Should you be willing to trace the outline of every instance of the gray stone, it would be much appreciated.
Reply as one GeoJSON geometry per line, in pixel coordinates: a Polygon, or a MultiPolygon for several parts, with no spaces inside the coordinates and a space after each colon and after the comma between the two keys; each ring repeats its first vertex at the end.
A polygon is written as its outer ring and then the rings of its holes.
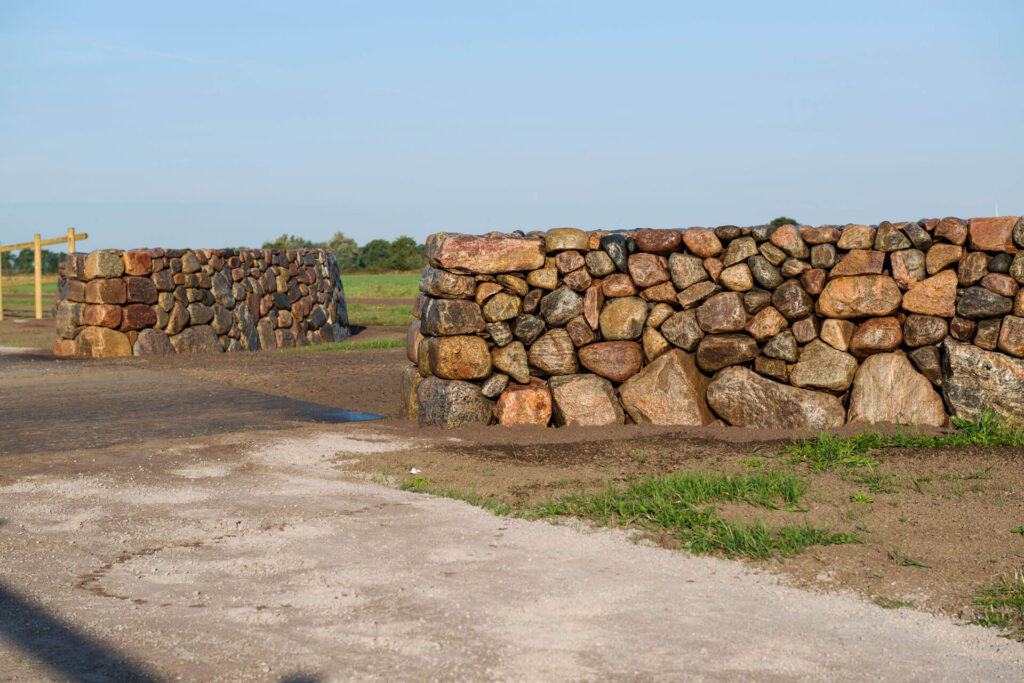
{"type": "Polygon", "coordinates": [[[161,355],[167,355],[176,353],[175,348],[166,334],[162,330],[151,328],[147,328],[140,331],[137,339],[133,347],[133,356],[161,355]]]}
{"type": "Polygon", "coordinates": [[[811,247],[810,252],[810,259],[812,268],[818,268],[827,270],[832,268],[837,263],[837,253],[835,245],[831,244],[819,244],[811,247]]]}
{"type": "Polygon", "coordinates": [[[671,279],[676,289],[683,290],[697,283],[708,279],[709,275],[704,267],[701,259],[693,256],[676,252],[671,254],[668,259],[671,279]]]}
{"type": "Polygon", "coordinates": [[[427,377],[417,387],[417,396],[419,403],[418,422],[420,426],[434,426],[446,429],[450,429],[477,424],[486,425],[490,423],[495,403],[483,395],[481,389],[478,385],[462,380],[446,380],[435,377],[427,377]]]}
{"type": "Polygon", "coordinates": [[[720,334],[706,336],[701,340],[697,350],[697,363],[701,370],[710,373],[714,372],[724,367],[751,361],[758,355],[758,346],[756,340],[745,334],[720,334]]]}
{"type": "Polygon", "coordinates": [[[543,375],[564,375],[577,373],[580,369],[574,345],[566,331],[561,328],[555,328],[545,333],[531,345],[528,355],[529,366],[536,369],[543,375]]]}
{"type": "Polygon", "coordinates": [[[931,235],[922,227],[917,223],[910,222],[903,225],[902,229],[904,233],[908,237],[915,248],[924,251],[931,247],[933,242],[931,235]]]}
{"type": "Polygon", "coordinates": [[[64,338],[69,339],[73,338],[84,321],[85,304],[79,303],[73,303],[63,299],[57,306],[54,316],[58,335],[64,338]]]}
{"type": "Polygon", "coordinates": [[[753,237],[746,236],[734,239],[727,245],[725,253],[722,257],[723,265],[726,267],[745,261],[752,256],[758,253],[758,247],[753,237]]]}
{"type": "Polygon", "coordinates": [[[485,326],[485,330],[498,347],[502,347],[510,343],[514,339],[509,322],[499,322],[489,323],[485,326]]]}
{"type": "Polygon", "coordinates": [[[849,354],[838,350],[816,338],[801,351],[798,362],[794,366],[790,374],[790,381],[794,386],[817,388],[838,392],[847,390],[852,383],[858,364],[855,358],[849,354]]]}
{"type": "Polygon", "coordinates": [[[1013,299],[999,295],[983,287],[977,286],[972,286],[967,288],[957,304],[956,312],[959,316],[971,320],[978,320],[999,317],[1010,313],[1013,309],[1013,299]]]}
{"type": "Polygon", "coordinates": [[[201,303],[190,303],[187,308],[189,316],[190,325],[194,326],[207,324],[213,320],[214,314],[211,307],[201,303]]]}
{"type": "Polygon", "coordinates": [[[212,278],[211,291],[217,304],[225,308],[230,309],[234,308],[236,302],[235,298],[227,281],[220,273],[215,273],[212,278]]]}
{"type": "Polygon", "coordinates": [[[662,336],[672,344],[688,352],[694,351],[697,347],[704,334],[697,321],[695,312],[690,310],[673,313],[662,325],[660,329],[662,336]]]}
{"type": "Polygon", "coordinates": [[[771,304],[771,292],[761,289],[754,288],[748,291],[743,294],[744,305],[748,313],[752,315],[756,314],[771,304]]]}
{"type": "Polygon", "coordinates": [[[515,341],[503,347],[498,347],[490,350],[493,367],[500,371],[509,375],[516,382],[520,384],[527,384],[530,379],[530,373],[526,350],[522,342],[515,341]]]}
{"type": "Polygon", "coordinates": [[[213,305],[212,310],[213,315],[210,324],[214,331],[219,335],[225,334],[230,330],[233,320],[232,312],[218,303],[213,305]]]}
{"type": "Polygon", "coordinates": [[[898,228],[888,221],[883,221],[876,230],[874,245],[875,251],[890,252],[911,248],[912,244],[906,235],[898,228]]]}
{"type": "Polygon", "coordinates": [[[620,235],[608,235],[600,238],[600,246],[608,255],[618,271],[624,273],[628,273],[628,258],[630,251],[626,239],[620,235]]]}
{"type": "Polygon", "coordinates": [[[959,343],[948,338],[943,343],[942,383],[945,400],[953,415],[963,419],[978,420],[987,409],[1010,422],[1024,425],[1024,403],[1021,399],[1024,394],[1024,361],[1001,353],[983,350],[973,345],[959,343]]]}
{"type": "Polygon", "coordinates": [[[990,273],[1008,274],[1012,265],[1015,256],[1008,253],[1000,253],[993,256],[989,262],[987,268],[990,273]]]}
{"type": "Polygon", "coordinates": [[[708,403],[718,416],[733,426],[768,429],[806,429],[821,430],[841,426],[845,421],[846,413],[840,400],[830,394],[797,388],[765,378],[747,368],[734,366],[725,368],[715,375],[708,387],[707,396],[708,403]]]}
{"type": "Polygon", "coordinates": [[[813,302],[810,296],[803,288],[797,280],[788,280],[776,288],[772,295],[772,305],[790,321],[794,321],[802,319],[813,313],[813,302]]]}
{"type": "Polygon", "coordinates": [[[531,344],[545,331],[545,325],[542,319],[533,315],[525,314],[516,318],[512,325],[512,330],[514,337],[527,345],[531,344]]]}
{"type": "Polygon", "coordinates": [[[599,426],[611,424],[622,424],[624,420],[624,413],[610,381],[593,374],[575,374],[551,377],[548,382],[553,402],[553,423],[558,426],[574,425],[589,426],[599,426]]]}
{"type": "Polygon", "coordinates": [[[484,330],[485,322],[480,306],[473,301],[461,299],[430,299],[421,317],[422,333],[429,336],[446,336],[466,334],[473,334],[484,330]]]}
{"type": "Polygon", "coordinates": [[[937,346],[926,346],[917,348],[908,353],[908,357],[918,371],[928,379],[934,386],[942,386],[942,380],[941,354],[937,346]]]}
{"type": "Polygon", "coordinates": [[[747,264],[757,284],[767,290],[773,290],[783,283],[783,278],[780,270],[761,254],[757,254],[747,259],[747,264]]]}
{"type": "Polygon", "coordinates": [[[1013,259],[1010,266],[1007,271],[1009,275],[1015,279],[1019,284],[1024,285],[1024,250],[1016,254],[1013,259]]]}
{"type": "Polygon", "coordinates": [[[275,332],[275,325],[269,320],[265,318],[260,320],[256,327],[259,340],[259,349],[270,350],[277,348],[277,338],[275,332]]]}
{"type": "Polygon", "coordinates": [[[481,393],[486,397],[492,399],[496,399],[508,386],[510,379],[508,375],[499,372],[491,375],[481,386],[481,393]]]}
{"type": "Polygon", "coordinates": [[[188,328],[170,338],[170,342],[177,353],[198,353],[223,352],[223,348],[217,335],[209,325],[197,325],[188,328]]]}
{"type": "Polygon", "coordinates": [[[595,278],[602,278],[616,271],[616,267],[607,252],[600,250],[588,251],[584,258],[586,268],[590,275],[595,278]]]}
{"type": "Polygon", "coordinates": [[[765,345],[763,350],[763,354],[769,357],[783,360],[790,363],[795,363],[799,357],[799,352],[796,340],[791,330],[785,330],[780,333],[769,340],[765,345]]]}
{"type": "Polygon", "coordinates": [[[549,326],[554,327],[562,326],[583,313],[583,297],[567,287],[562,286],[542,298],[539,307],[541,314],[549,326]]]}

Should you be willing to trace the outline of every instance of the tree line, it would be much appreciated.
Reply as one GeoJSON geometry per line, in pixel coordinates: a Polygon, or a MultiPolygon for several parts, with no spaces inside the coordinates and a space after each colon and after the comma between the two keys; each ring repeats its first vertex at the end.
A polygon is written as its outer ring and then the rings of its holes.
{"type": "MultiPolygon", "coordinates": [[[[34,271],[34,250],[29,248],[16,252],[6,252],[0,253],[0,261],[4,275],[20,273],[30,273],[34,271]]],[[[66,257],[65,253],[55,252],[45,249],[41,249],[42,272],[46,274],[53,274],[57,273],[60,265],[66,257]]]]}
{"type": "Polygon", "coordinates": [[[344,271],[402,271],[422,269],[426,263],[425,246],[406,236],[401,236],[389,242],[383,239],[371,240],[361,247],[351,238],[338,231],[326,242],[316,242],[294,235],[282,234],[276,240],[262,243],[262,248],[279,248],[284,249],[307,248],[329,249],[334,253],[340,269],[344,271]]]}

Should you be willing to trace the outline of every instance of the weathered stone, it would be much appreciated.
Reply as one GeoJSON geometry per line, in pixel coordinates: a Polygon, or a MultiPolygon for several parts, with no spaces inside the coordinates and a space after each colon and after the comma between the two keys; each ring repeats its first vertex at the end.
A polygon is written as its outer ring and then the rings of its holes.
{"type": "Polygon", "coordinates": [[[426,337],[421,344],[419,351],[419,362],[425,365],[431,375],[447,379],[482,379],[490,374],[492,367],[491,357],[486,342],[480,337],[468,335],[439,337],[426,337]]]}
{"type": "Polygon", "coordinates": [[[548,252],[554,252],[566,250],[585,250],[589,249],[589,237],[584,231],[574,228],[565,227],[548,230],[545,236],[545,245],[548,252]]]}
{"type": "Polygon", "coordinates": [[[933,241],[931,236],[920,224],[913,222],[910,222],[897,225],[909,239],[915,248],[922,251],[927,251],[932,245],[933,241]]]}
{"type": "Polygon", "coordinates": [[[957,316],[950,321],[950,335],[960,341],[970,341],[974,335],[978,325],[973,321],[957,316]]]}
{"type": "Polygon", "coordinates": [[[610,298],[636,296],[637,290],[631,278],[627,274],[617,273],[605,278],[602,282],[602,291],[604,296],[610,298]]]}
{"type": "Polygon", "coordinates": [[[677,301],[684,309],[693,307],[704,301],[709,297],[721,291],[720,286],[711,281],[703,281],[691,286],[680,292],[677,296],[677,301]]]}
{"type": "Polygon", "coordinates": [[[614,234],[605,236],[600,238],[600,248],[605,251],[619,272],[624,273],[628,271],[628,257],[630,253],[626,238],[621,235],[614,234]]]}
{"type": "Polygon", "coordinates": [[[806,244],[802,238],[798,229],[792,225],[783,225],[778,228],[771,234],[770,239],[771,243],[785,252],[791,257],[798,259],[806,259],[809,255],[809,250],[806,244]]]}
{"type": "Polygon", "coordinates": [[[863,362],[856,373],[850,395],[848,418],[848,423],[888,423],[942,427],[949,423],[942,399],[925,376],[917,371],[903,353],[883,353],[872,356],[863,362]]]}
{"type": "Polygon", "coordinates": [[[569,250],[559,253],[555,258],[555,266],[559,273],[565,274],[585,267],[585,260],[578,250],[569,250]]]}
{"type": "Polygon", "coordinates": [[[476,294],[477,284],[472,276],[456,274],[427,265],[423,270],[419,283],[419,291],[436,298],[471,299],[476,294]]]}
{"type": "Polygon", "coordinates": [[[495,403],[483,395],[478,385],[464,381],[448,381],[435,377],[426,377],[417,388],[419,410],[417,418],[419,426],[433,426],[450,429],[477,424],[486,425],[490,423],[495,403]]]}
{"type": "Polygon", "coordinates": [[[1015,255],[1007,271],[1010,276],[1020,285],[1024,285],[1024,250],[1015,255]]]}
{"type": "Polygon", "coordinates": [[[87,309],[86,304],[62,300],[57,305],[54,315],[57,333],[59,336],[70,339],[77,334],[78,328],[84,324],[85,313],[87,309]]]}
{"type": "Polygon", "coordinates": [[[635,284],[641,288],[649,287],[669,280],[670,276],[663,257],[654,254],[636,253],[629,256],[628,261],[629,274],[635,284]]]}
{"type": "Polygon", "coordinates": [[[128,356],[132,355],[132,347],[127,335],[107,327],[88,326],[81,330],[75,338],[74,356],[88,358],[98,358],[128,356]]]}
{"type": "Polygon", "coordinates": [[[988,352],[968,344],[962,344],[947,338],[943,343],[943,394],[953,415],[962,419],[978,420],[988,409],[1010,422],[1024,425],[1024,401],[1020,400],[1024,393],[1024,361],[996,352],[988,352]]]}
{"type": "Polygon", "coordinates": [[[914,284],[903,296],[902,308],[909,312],[946,317],[952,317],[955,308],[957,278],[953,271],[942,271],[933,276],[914,284]]]}
{"type": "Polygon", "coordinates": [[[698,371],[692,355],[677,349],[665,353],[623,384],[619,390],[623,406],[637,424],[651,424],[699,426],[711,423],[714,419],[707,405],[705,397],[708,379],[698,371]]]}
{"type": "Polygon", "coordinates": [[[760,253],[750,257],[747,261],[747,266],[753,279],[761,287],[767,290],[773,290],[783,282],[783,278],[780,271],[769,260],[760,253]]]}
{"type": "Polygon", "coordinates": [[[606,252],[602,250],[595,250],[587,253],[585,257],[585,264],[588,271],[593,278],[602,278],[616,271],[616,267],[606,252]]]}
{"type": "Polygon", "coordinates": [[[582,315],[571,320],[566,324],[565,329],[573,343],[577,347],[584,346],[598,340],[598,335],[589,325],[582,315]]]}
{"type": "Polygon", "coordinates": [[[770,263],[775,266],[780,266],[788,257],[786,253],[774,245],[769,242],[765,242],[759,245],[759,253],[770,263]]]}
{"type": "Polygon", "coordinates": [[[552,412],[552,398],[551,393],[544,381],[533,377],[528,384],[509,384],[498,399],[495,408],[495,415],[500,425],[547,425],[550,420],[552,412]]]}
{"type": "Polygon", "coordinates": [[[133,250],[124,252],[120,255],[124,265],[123,272],[127,275],[142,275],[149,276],[152,269],[152,257],[148,250],[133,250]]]}
{"type": "Polygon", "coordinates": [[[1024,287],[1018,293],[1014,300],[1014,304],[1013,315],[1020,317],[1024,317],[1024,287]]]}
{"type": "Polygon", "coordinates": [[[969,236],[969,245],[972,250],[1013,253],[1018,251],[1013,242],[1013,232],[1018,223],[1018,216],[1005,216],[1003,217],[975,218],[970,219],[969,236]]]}
{"type": "Polygon", "coordinates": [[[577,292],[584,292],[593,284],[593,280],[585,268],[581,268],[566,275],[563,280],[564,285],[577,292]]]}
{"type": "Polygon", "coordinates": [[[827,276],[825,271],[821,269],[814,269],[804,272],[799,279],[800,283],[804,290],[810,295],[815,296],[819,294],[823,289],[827,280],[827,276]]]}
{"type": "Polygon", "coordinates": [[[526,349],[520,341],[514,341],[503,347],[497,347],[490,350],[493,367],[502,372],[507,374],[516,382],[520,384],[527,384],[530,379],[530,374],[526,349]]]}
{"type": "Polygon", "coordinates": [[[155,304],[158,299],[158,292],[154,283],[149,278],[134,276],[124,278],[126,303],[134,303],[155,304]]]}
{"type": "Polygon", "coordinates": [[[485,327],[485,332],[498,347],[504,346],[512,342],[514,338],[509,323],[504,321],[502,322],[488,323],[485,327]]]}
{"type": "Polygon", "coordinates": [[[527,282],[529,286],[547,290],[554,290],[558,285],[558,273],[556,268],[551,267],[549,268],[543,268],[529,272],[527,276],[527,282]]]}
{"type": "Polygon", "coordinates": [[[792,321],[804,318],[813,312],[813,301],[797,280],[788,280],[775,289],[772,295],[772,303],[787,319],[792,321]]]}
{"type": "Polygon", "coordinates": [[[745,334],[723,334],[705,336],[698,345],[696,357],[698,366],[704,371],[711,373],[727,366],[752,361],[758,354],[758,346],[756,341],[751,337],[745,334]]]}
{"type": "Polygon", "coordinates": [[[549,326],[562,326],[572,319],[582,314],[584,309],[583,297],[567,287],[563,286],[542,298],[540,304],[540,312],[549,326]]]}
{"type": "Polygon", "coordinates": [[[499,372],[494,372],[481,386],[481,392],[485,397],[493,399],[498,397],[506,388],[509,384],[510,378],[506,375],[499,372]]]}
{"type": "Polygon", "coordinates": [[[846,412],[838,398],[825,393],[796,388],[767,379],[744,367],[728,367],[718,373],[707,387],[707,402],[718,416],[732,426],[769,429],[803,429],[822,430],[840,426],[845,422],[846,412]]]}
{"type": "Polygon", "coordinates": [[[496,273],[534,270],[543,267],[545,251],[543,240],[532,238],[476,236],[456,234],[436,233],[427,239],[427,257],[432,266],[458,273],[496,273]]]}
{"type": "Polygon", "coordinates": [[[151,306],[144,304],[130,304],[123,307],[121,318],[120,329],[123,331],[130,331],[139,330],[156,325],[157,321],[157,317],[156,313],[151,306]]]}
{"type": "Polygon", "coordinates": [[[717,256],[722,250],[722,246],[721,242],[712,230],[704,228],[691,228],[683,232],[682,237],[684,243],[688,251],[701,258],[705,258],[717,256]]]}
{"type": "Polygon", "coordinates": [[[805,344],[818,337],[819,329],[818,319],[813,316],[809,316],[793,323],[792,330],[794,337],[799,344],[805,344]]]}
{"type": "Polygon", "coordinates": [[[539,303],[544,294],[544,290],[538,289],[531,289],[523,299],[523,313],[534,314],[539,307],[539,303]]]}
{"type": "Polygon", "coordinates": [[[533,315],[525,314],[516,318],[512,325],[512,330],[514,337],[527,345],[531,344],[545,331],[545,325],[542,319],[533,315]]]}
{"type": "Polygon", "coordinates": [[[748,313],[752,314],[756,314],[771,304],[771,292],[761,289],[755,288],[748,291],[743,294],[744,305],[748,313]]]}
{"type": "Polygon", "coordinates": [[[834,348],[841,351],[847,351],[856,327],[853,322],[846,320],[830,319],[823,320],[819,334],[819,337],[834,348]]]}
{"type": "Polygon", "coordinates": [[[498,322],[513,319],[521,313],[522,302],[520,298],[502,291],[489,298],[484,304],[482,308],[482,313],[485,320],[489,322],[498,322]]]}
{"type": "Polygon", "coordinates": [[[836,226],[824,225],[819,227],[801,226],[799,228],[801,236],[806,243],[811,245],[830,244],[834,244],[838,242],[842,234],[836,226]]]}
{"type": "Polygon", "coordinates": [[[898,309],[902,298],[900,290],[892,278],[878,275],[866,275],[864,276],[842,277],[830,281],[822,292],[817,303],[817,312],[824,317],[843,318],[869,317],[890,315],[898,309]]]}
{"type": "Polygon", "coordinates": [[[83,275],[81,279],[88,280],[99,278],[120,278],[124,273],[124,262],[118,252],[104,250],[91,252],[85,260],[83,275]]]}
{"type": "Polygon", "coordinates": [[[754,361],[754,370],[758,373],[778,380],[782,382],[788,383],[788,370],[787,363],[780,359],[772,358],[762,355],[758,355],[754,361]]]}
{"type": "Polygon", "coordinates": [[[890,256],[892,271],[892,277],[903,290],[910,288],[913,284],[927,278],[926,257],[922,251],[915,249],[911,249],[894,252],[890,256]]]}
{"type": "Polygon", "coordinates": [[[974,345],[987,350],[994,351],[997,347],[1001,329],[1002,319],[997,318],[978,321],[975,334],[973,340],[974,345]]]}
{"type": "Polygon", "coordinates": [[[161,330],[150,328],[140,330],[138,337],[133,346],[132,352],[134,356],[168,355],[176,353],[175,349],[171,343],[167,335],[161,330]]]}
{"type": "Polygon", "coordinates": [[[820,244],[811,247],[810,261],[813,268],[822,269],[830,269],[837,263],[837,252],[834,244],[820,244]]]}
{"type": "Polygon", "coordinates": [[[604,304],[604,296],[602,286],[596,284],[588,288],[583,298],[583,315],[590,327],[595,330],[598,329],[600,312],[604,304]]]}
{"type": "Polygon", "coordinates": [[[702,263],[709,276],[713,282],[717,283],[721,272],[724,268],[724,265],[722,261],[716,258],[706,258],[702,263]]]}
{"type": "Polygon", "coordinates": [[[696,314],[692,309],[680,312],[674,313],[660,327],[661,332],[670,343],[686,351],[691,352],[696,349],[704,334],[697,321],[696,314]]]}
{"type": "Polygon", "coordinates": [[[177,334],[170,337],[170,342],[177,353],[200,353],[223,352],[223,347],[217,335],[209,325],[198,325],[189,327],[177,334]]]}
{"type": "Polygon", "coordinates": [[[1011,297],[1015,296],[1019,288],[1017,283],[1010,275],[995,273],[989,273],[980,280],[979,284],[986,289],[1002,296],[1011,297]]]}
{"type": "Polygon", "coordinates": [[[659,254],[666,255],[678,249],[682,239],[681,233],[677,230],[657,229],[642,229],[637,232],[634,237],[639,251],[649,252],[659,254]]]}
{"type": "MultiPolygon", "coordinates": [[[[123,304],[126,300],[126,291],[124,281],[118,278],[110,279],[95,279],[86,283],[85,290],[85,299],[87,303],[100,304],[123,304]]],[[[117,263],[121,263],[119,258],[117,263]]]]}
{"type": "Polygon", "coordinates": [[[421,332],[421,321],[415,320],[409,327],[406,334],[406,352],[408,360],[415,364],[419,363],[418,354],[421,342],[424,338],[421,332]]]}
{"type": "Polygon", "coordinates": [[[536,369],[541,375],[564,375],[578,372],[579,366],[575,348],[570,337],[564,329],[557,328],[548,331],[533,343],[529,350],[528,357],[529,366],[536,369]]]}
{"type": "Polygon", "coordinates": [[[418,420],[419,406],[419,402],[417,389],[419,385],[424,379],[415,366],[407,366],[402,372],[400,379],[400,415],[403,419],[414,421],[418,420]]]}
{"type": "Polygon", "coordinates": [[[961,260],[958,267],[958,281],[961,286],[969,286],[977,283],[988,272],[987,266],[992,257],[981,252],[971,252],[964,256],[961,260]]]}
{"type": "Polygon", "coordinates": [[[912,244],[905,234],[898,228],[888,221],[884,221],[877,227],[874,243],[874,249],[883,252],[892,252],[911,248],[912,244]]]}
{"type": "Polygon", "coordinates": [[[214,304],[212,308],[214,316],[211,322],[211,326],[218,335],[228,334],[231,328],[233,320],[232,312],[219,304],[214,304]]]}
{"type": "Polygon", "coordinates": [[[998,340],[998,349],[1006,353],[1019,357],[1024,357],[1024,318],[1011,315],[1003,317],[1001,329],[998,340]]]}
{"type": "Polygon", "coordinates": [[[793,258],[787,258],[782,265],[780,272],[784,278],[792,278],[801,276],[804,273],[812,269],[810,263],[793,258]]]}
{"type": "Polygon", "coordinates": [[[789,325],[785,317],[774,308],[769,306],[758,313],[746,324],[745,329],[750,334],[757,340],[762,342],[778,334],[789,325]]]}
{"type": "Polygon", "coordinates": [[[741,295],[735,292],[724,292],[711,297],[700,306],[695,313],[697,321],[703,331],[709,333],[739,332],[745,328],[747,321],[747,316],[741,295]]]}
{"type": "Polygon", "coordinates": [[[637,342],[617,341],[591,344],[580,349],[578,353],[580,363],[590,371],[616,382],[623,382],[638,372],[643,362],[643,356],[641,347],[637,342]]]}
{"type": "Polygon", "coordinates": [[[830,278],[859,275],[874,274],[881,274],[884,268],[885,260],[885,253],[880,251],[856,249],[844,255],[829,274],[830,278]]]}
{"type": "Polygon", "coordinates": [[[670,344],[664,336],[656,329],[649,326],[645,326],[642,338],[642,346],[644,357],[647,362],[651,362],[672,348],[670,344]]]}
{"type": "Polygon", "coordinates": [[[903,324],[903,340],[906,345],[913,348],[936,344],[944,338],[948,331],[948,324],[944,318],[933,316],[913,314],[907,317],[903,324]]]}
{"type": "MultiPolygon", "coordinates": [[[[256,326],[259,343],[259,348],[266,350],[276,349],[278,345],[276,330],[272,322],[268,318],[263,318],[256,326]]],[[[422,353],[425,343],[425,339],[421,344],[421,365],[425,370],[427,367],[425,357],[422,353]]]]}
{"type": "Polygon", "coordinates": [[[869,318],[858,326],[849,344],[849,351],[858,358],[865,358],[874,354],[890,352],[898,347],[902,341],[903,335],[899,320],[894,317],[869,318]]]}
{"type": "Polygon", "coordinates": [[[441,336],[471,334],[482,331],[485,325],[485,321],[480,307],[473,301],[462,299],[430,299],[422,314],[421,321],[421,330],[424,335],[433,336],[441,336]]]}
{"type": "Polygon", "coordinates": [[[209,323],[213,318],[213,312],[211,307],[201,303],[190,303],[187,308],[189,316],[190,325],[203,325],[209,323]]]}
{"type": "Polygon", "coordinates": [[[799,352],[796,340],[791,330],[785,330],[769,340],[764,347],[763,354],[768,357],[784,360],[790,363],[794,363],[798,360],[799,352]]]}
{"type": "Polygon", "coordinates": [[[729,242],[739,237],[742,233],[742,229],[737,226],[731,225],[722,225],[724,226],[719,226],[714,229],[715,234],[724,242],[729,242]]]}
{"type": "Polygon", "coordinates": [[[738,263],[724,269],[720,275],[719,280],[722,286],[729,290],[736,292],[742,292],[747,291],[753,288],[754,283],[750,269],[745,263],[738,263]]]}
{"type": "Polygon", "coordinates": [[[649,310],[645,325],[657,329],[674,313],[674,308],[667,303],[658,303],[649,310]]]}
{"type": "Polygon", "coordinates": [[[926,258],[926,267],[928,275],[932,275],[941,271],[960,260],[963,252],[962,247],[951,244],[938,243],[932,246],[928,251],[926,258]]]}
{"type": "Polygon", "coordinates": [[[751,237],[743,237],[731,241],[726,248],[725,252],[721,259],[724,267],[729,267],[744,262],[749,258],[759,253],[756,241],[751,237]]]}
{"type": "Polygon", "coordinates": [[[939,220],[934,230],[934,235],[938,238],[942,238],[955,245],[963,245],[966,241],[969,228],[966,222],[957,218],[948,217],[939,220]]]}
{"type": "Polygon", "coordinates": [[[915,349],[908,353],[908,357],[916,369],[930,381],[935,386],[942,386],[941,354],[937,346],[926,346],[915,349]]]}
{"type": "Polygon", "coordinates": [[[86,305],[82,316],[78,324],[82,324],[92,326],[98,326],[116,329],[121,325],[122,309],[121,305],[107,304],[86,305]]]}
{"type": "Polygon", "coordinates": [[[191,251],[185,251],[181,257],[181,272],[187,274],[195,273],[201,270],[202,266],[195,252],[191,251]]]}
{"type": "Polygon", "coordinates": [[[1012,230],[1012,241],[1020,249],[1024,250],[1024,216],[1021,216],[1012,230]]]}
{"type": "Polygon", "coordinates": [[[611,383],[607,379],[591,374],[573,374],[549,378],[548,385],[552,393],[554,407],[553,411],[554,423],[559,426],[573,425],[590,426],[601,426],[611,424],[623,424],[624,414],[611,383]]]}
{"type": "Polygon", "coordinates": [[[854,357],[838,350],[820,340],[814,340],[801,351],[799,359],[790,372],[790,381],[794,386],[818,388],[839,392],[844,391],[850,387],[858,365],[854,357]]]}
{"type": "Polygon", "coordinates": [[[665,282],[649,287],[640,292],[640,296],[647,301],[653,302],[672,303],[676,302],[677,293],[671,282],[665,282]]]}
{"type": "Polygon", "coordinates": [[[614,298],[605,304],[599,316],[599,324],[602,337],[607,341],[632,340],[640,337],[647,314],[647,305],[643,300],[637,297],[614,298]]]}
{"type": "Polygon", "coordinates": [[[982,287],[974,286],[966,288],[956,307],[956,312],[958,316],[971,320],[979,320],[987,318],[993,318],[1005,315],[1011,312],[1013,308],[1013,303],[1012,299],[997,294],[982,287]]]}
{"type": "Polygon", "coordinates": [[[177,334],[189,324],[189,316],[187,308],[181,302],[177,302],[169,312],[169,320],[165,328],[165,332],[169,335],[173,335],[177,334]]]}
{"type": "Polygon", "coordinates": [[[708,274],[703,265],[702,260],[693,256],[676,252],[670,255],[668,260],[671,279],[676,288],[682,290],[704,280],[708,280],[708,274]]]}

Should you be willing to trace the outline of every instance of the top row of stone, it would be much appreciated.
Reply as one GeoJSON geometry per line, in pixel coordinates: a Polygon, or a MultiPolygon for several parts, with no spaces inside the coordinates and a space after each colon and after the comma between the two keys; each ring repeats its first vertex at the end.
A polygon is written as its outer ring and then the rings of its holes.
{"type": "Polygon", "coordinates": [[[1013,254],[1024,248],[1024,217],[1009,216],[965,219],[951,217],[900,223],[883,222],[877,226],[850,224],[845,226],[823,225],[818,227],[787,225],[777,227],[766,225],[752,227],[720,226],[714,229],[699,227],[683,229],[644,229],[633,231],[585,231],[574,228],[557,228],[546,231],[492,233],[482,236],[438,232],[427,239],[427,256],[431,266],[465,274],[492,274],[535,270],[543,267],[546,255],[566,251],[604,250],[623,272],[629,254],[637,251],[659,254],[687,251],[701,258],[717,258],[735,240],[747,237],[758,243],[769,241],[793,258],[807,258],[809,246],[831,244],[841,250],[868,249],[883,252],[893,252],[911,248],[927,249],[937,240],[979,251],[1013,254]]]}

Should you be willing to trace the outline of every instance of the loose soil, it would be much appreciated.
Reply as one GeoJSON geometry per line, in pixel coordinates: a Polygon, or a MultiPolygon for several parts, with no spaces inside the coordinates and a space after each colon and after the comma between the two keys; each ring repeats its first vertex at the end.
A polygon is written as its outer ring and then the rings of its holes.
{"type": "MultiPolygon", "coordinates": [[[[397,439],[416,439],[417,448],[365,454],[356,462],[338,463],[337,468],[399,484],[409,479],[413,468],[436,486],[504,501],[519,512],[566,494],[623,485],[633,478],[685,469],[745,472],[790,465],[772,455],[794,435],[785,432],[713,427],[687,429],[627,426],[599,429],[477,428],[448,431],[421,429],[398,418],[398,373],[408,362],[403,348],[338,351],[284,351],[209,355],[202,357],[127,358],[96,361],[57,361],[41,353],[32,356],[49,381],[18,389],[18,400],[51,407],[38,416],[40,431],[69,429],[67,405],[61,402],[75,376],[88,368],[91,379],[109,372],[107,392],[160,390],[162,373],[344,409],[376,413],[391,418],[373,423],[376,430],[397,439]],[[139,371],[129,380],[121,371],[139,371]]],[[[1024,567],[1024,537],[1010,531],[1024,523],[1024,453],[1019,449],[953,448],[940,450],[900,450],[877,455],[879,472],[889,475],[885,493],[873,492],[855,479],[865,471],[812,473],[805,464],[794,467],[810,483],[802,512],[769,511],[744,505],[721,506],[720,514],[732,520],[764,520],[773,524],[809,522],[860,535],[862,543],[814,548],[799,557],[748,564],[774,572],[800,586],[824,590],[852,589],[883,605],[906,605],[968,621],[976,614],[971,600],[984,585],[1024,567]],[[903,557],[929,566],[922,567],[903,564],[903,557]]],[[[3,321],[0,340],[27,339],[41,331],[38,321],[3,321]]],[[[400,337],[402,329],[372,328],[359,331],[352,341],[400,337]]],[[[140,435],[168,420],[159,410],[131,426],[140,435]]],[[[199,395],[194,400],[191,426],[201,434],[207,409],[199,395]]],[[[10,411],[0,411],[0,434],[13,415],[10,411]]],[[[218,389],[208,400],[222,402],[228,394],[218,389]]],[[[672,548],[672,539],[658,537],[652,540],[672,548]]]]}

